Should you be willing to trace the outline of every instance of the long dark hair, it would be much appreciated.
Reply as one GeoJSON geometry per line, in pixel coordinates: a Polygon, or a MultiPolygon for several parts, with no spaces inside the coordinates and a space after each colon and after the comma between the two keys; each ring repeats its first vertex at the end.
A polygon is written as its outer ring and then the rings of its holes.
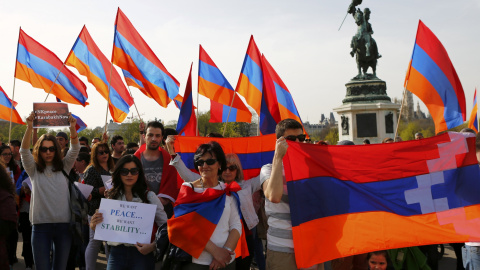
{"type": "Polygon", "coordinates": [[[0,163],[0,189],[1,189],[5,190],[13,195],[14,195],[16,194],[15,189],[15,185],[14,187],[11,177],[10,179],[10,175],[7,174],[6,169],[2,163],[0,163]]]}
{"type": "MultiPolygon", "coordinates": [[[[97,155],[99,151],[99,147],[105,149],[102,151],[107,151],[110,153],[110,151],[109,147],[107,143],[99,142],[95,144],[94,144],[92,148],[91,153],[90,163],[87,169],[92,166],[99,172],[103,169],[98,161],[97,155]]],[[[114,168],[114,164],[112,156],[109,154],[109,157],[107,161],[108,170],[110,171],[114,168]]]]}
{"type": "Polygon", "coordinates": [[[54,157],[52,161],[53,169],[53,171],[62,171],[63,169],[63,163],[62,161],[63,157],[61,153],[61,148],[59,144],[56,139],[56,137],[52,135],[44,134],[39,139],[33,148],[33,152],[32,152],[36,165],[38,171],[42,173],[45,170],[46,166],[45,162],[41,156],[40,153],[39,149],[44,141],[49,141],[53,142],[55,149],[55,153],[54,157]]]}
{"type": "MultiPolygon", "coordinates": [[[[15,173],[15,172],[17,166],[14,160],[13,155],[11,155],[10,161],[6,164],[5,164],[10,170],[11,171],[15,173]]],[[[2,145],[4,146],[0,146],[0,156],[7,148],[12,153],[10,146],[2,145]]]]}
{"type": "Polygon", "coordinates": [[[132,188],[132,193],[137,195],[144,203],[148,202],[146,194],[147,189],[148,189],[144,172],[141,162],[136,156],[132,155],[125,155],[118,160],[113,171],[112,176],[113,190],[109,192],[109,199],[118,199],[123,192],[124,194],[124,185],[121,179],[120,171],[126,163],[134,162],[139,171],[138,177],[137,181],[132,188]]]}

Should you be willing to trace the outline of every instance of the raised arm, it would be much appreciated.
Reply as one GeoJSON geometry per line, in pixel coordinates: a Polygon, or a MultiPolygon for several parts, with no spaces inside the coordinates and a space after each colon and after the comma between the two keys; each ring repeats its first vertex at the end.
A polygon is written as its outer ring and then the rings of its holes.
{"type": "Polygon", "coordinates": [[[280,137],[282,138],[277,139],[274,157],[272,162],[272,166],[271,173],[269,178],[263,182],[262,186],[264,191],[265,197],[270,201],[274,203],[280,203],[283,193],[283,166],[282,161],[287,151],[288,145],[284,137],[280,137]]]}
{"type": "Polygon", "coordinates": [[[27,126],[24,136],[22,140],[21,148],[24,149],[30,149],[30,143],[31,141],[33,128],[34,112],[32,111],[30,115],[26,118],[27,126]]]}

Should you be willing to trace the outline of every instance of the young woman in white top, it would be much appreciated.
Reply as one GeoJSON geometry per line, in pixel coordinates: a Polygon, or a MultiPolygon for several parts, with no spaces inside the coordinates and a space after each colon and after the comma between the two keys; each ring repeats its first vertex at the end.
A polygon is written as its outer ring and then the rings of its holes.
{"type": "Polygon", "coordinates": [[[69,114],[71,146],[66,156],[62,159],[60,146],[53,135],[42,135],[34,146],[31,154],[30,149],[30,144],[33,128],[34,112],[26,120],[27,126],[21,146],[20,153],[23,165],[32,183],[32,189],[30,205],[30,220],[32,224],[32,248],[34,260],[37,269],[65,269],[72,240],[72,235],[69,229],[69,224],[71,216],[68,182],[62,171],[69,172],[72,168],[79,151],[80,147],[76,130],[76,119],[69,114]],[[53,262],[49,261],[51,249],[53,253],[53,262]]]}

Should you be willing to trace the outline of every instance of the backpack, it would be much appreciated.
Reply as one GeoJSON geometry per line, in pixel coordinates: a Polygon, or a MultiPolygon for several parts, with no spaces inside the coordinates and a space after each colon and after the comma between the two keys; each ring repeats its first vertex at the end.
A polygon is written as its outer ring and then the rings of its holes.
{"type": "Polygon", "coordinates": [[[71,214],[70,223],[70,227],[69,227],[73,237],[73,244],[83,244],[84,226],[88,224],[88,217],[87,219],[88,211],[88,205],[86,199],[76,185],[74,184],[75,180],[70,177],[63,169],[62,171],[67,180],[69,189],[70,199],[70,210],[71,214]]]}

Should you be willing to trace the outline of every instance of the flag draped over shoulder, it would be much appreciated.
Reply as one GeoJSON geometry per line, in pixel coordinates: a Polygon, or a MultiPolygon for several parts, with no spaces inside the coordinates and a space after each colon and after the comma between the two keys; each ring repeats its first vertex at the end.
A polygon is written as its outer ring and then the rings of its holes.
{"type": "Polygon", "coordinates": [[[187,82],[185,90],[185,98],[180,105],[181,106],[176,130],[180,135],[189,136],[196,136],[197,128],[197,121],[195,113],[193,104],[192,87],[192,70],[193,62],[192,64],[187,82]]]}
{"type": "Polygon", "coordinates": [[[302,268],[337,258],[379,250],[441,243],[480,242],[480,174],[475,151],[475,138],[473,134],[451,132],[426,139],[400,143],[351,146],[332,146],[312,145],[289,142],[289,148],[283,161],[289,197],[293,237],[297,265],[302,268]]]}
{"type": "Polygon", "coordinates": [[[115,24],[115,30],[114,43],[112,57],[112,62],[124,70],[125,79],[128,85],[139,88],[144,94],[153,99],[160,105],[166,108],[170,101],[174,99],[178,94],[179,90],[179,82],[170,74],[145,41],[140,35],[126,16],[119,8],[115,24]]]}
{"type": "Polygon", "coordinates": [[[127,116],[130,108],[133,104],[133,99],[124,85],[118,72],[113,68],[111,63],[100,50],[93,40],[85,26],[84,26],[70,52],[65,64],[76,68],[81,74],[87,77],[89,82],[93,84],[97,90],[109,103],[109,110],[114,121],[121,123],[127,116]]]}
{"type": "Polygon", "coordinates": [[[2,88],[1,86],[0,89],[0,119],[6,120],[8,121],[12,120],[13,123],[16,123],[24,125],[25,124],[21,118],[15,107],[17,104],[9,98],[2,88]],[[13,105],[13,111],[12,108],[12,103],[13,105]]]}
{"type": "Polygon", "coordinates": [[[43,89],[48,93],[51,92],[55,96],[65,102],[85,106],[88,104],[86,101],[88,97],[85,84],[74,74],[67,67],[63,66],[63,62],[52,52],[33,39],[20,29],[19,39],[18,43],[15,73],[15,78],[25,81],[30,83],[33,87],[43,89]]]}
{"type": "Polygon", "coordinates": [[[222,147],[225,154],[234,153],[239,157],[243,168],[245,181],[259,175],[261,167],[266,164],[271,163],[273,159],[275,148],[276,137],[273,133],[271,135],[252,137],[226,138],[196,137],[189,137],[177,136],[174,145],[176,151],[181,157],[187,168],[194,170],[194,154],[200,144],[208,143],[213,140],[219,143],[222,147]]]}
{"type": "Polygon", "coordinates": [[[455,127],[461,125],[466,118],[466,105],[464,92],[460,81],[446,50],[438,39],[429,28],[424,25],[422,21],[419,21],[415,44],[405,81],[405,88],[413,93],[423,101],[427,107],[435,123],[435,132],[438,133],[455,127]]]}
{"type": "Polygon", "coordinates": [[[199,66],[198,87],[198,93],[214,101],[223,105],[217,108],[216,111],[222,113],[211,118],[210,122],[214,121],[221,122],[227,122],[227,117],[230,111],[230,115],[228,118],[228,122],[246,122],[250,123],[252,115],[246,106],[239,97],[234,97],[235,92],[230,84],[203,48],[200,46],[199,66]],[[231,110],[230,109],[230,105],[232,105],[231,110]]]}
{"type": "MultiPolygon", "coordinates": [[[[264,83],[263,95],[265,100],[264,104],[262,100],[262,106],[261,111],[267,109],[268,111],[275,121],[275,127],[270,121],[268,126],[264,124],[260,123],[260,130],[262,134],[266,134],[275,133],[275,128],[276,124],[282,120],[290,118],[297,121],[303,125],[292,96],[288,89],[279,76],[267,60],[263,54],[262,56],[262,63],[264,83]]],[[[304,131],[306,135],[305,128],[304,131]]]]}
{"type": "Polygon", "coordinates": [[[478,112],[476,93],[476,88],[475,90],[474,97],[473,108],[470,115],[469,124],[468,122],[468,127],[474,130],[478,133],[478,123],[477,110],[478,112]]]}
{"type": "MultiPolygon", "coordinates": [[[[222,215],[225,205],[226,196],[234,196],[237,200],[239,206],[239,200],[238,196],[235,192],[242,190],[236,181],[226,185],[225,190],[218,190],[211,188],[207,188],[201,193],[195,192],[192,187],[184,185],[181,186],[174,208],[174,216],[168,220],[168,233],[170,242],[174,245],[180,248],[195,258],[199,258],[215,229],[222,215]]],[[[241,218],[240,207],[238,210],[241,218]]]]}

